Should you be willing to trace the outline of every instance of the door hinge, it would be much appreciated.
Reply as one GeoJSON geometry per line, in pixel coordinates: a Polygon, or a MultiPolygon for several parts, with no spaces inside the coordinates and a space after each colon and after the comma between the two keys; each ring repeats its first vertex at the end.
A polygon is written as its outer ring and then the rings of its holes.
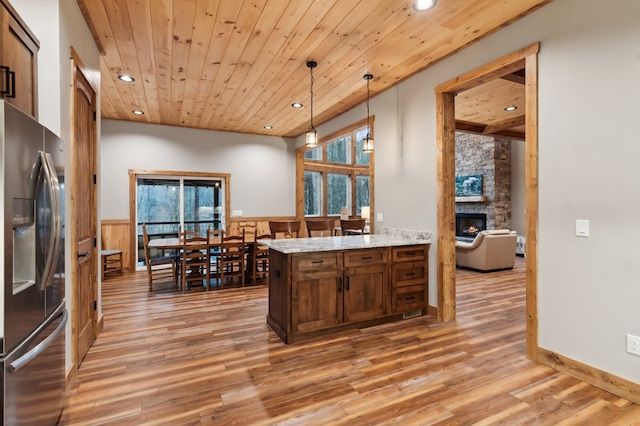
{"type": "Polygon", "coordinates": [[[93,304],[93,310],[96,311],[97,309],[97,301],[94,301],[93,304]]]}

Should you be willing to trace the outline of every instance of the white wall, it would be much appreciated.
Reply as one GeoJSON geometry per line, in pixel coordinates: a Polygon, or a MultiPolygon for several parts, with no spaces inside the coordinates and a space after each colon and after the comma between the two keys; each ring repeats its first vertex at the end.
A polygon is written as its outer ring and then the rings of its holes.
{"type": "MultiPolygon", "coordinates": [[[[539,57],[539,208],[539,265],[538,300],[539,346],[640,384],[640,358],[626,353],[625,333],[640,335],[640,269],[636,267],[640,251],[628,238],[637,226],[636,212],[640,210],[637,167],[640,150],[636,128],[629,124],[637,121],[640,92],[640,3],[635,0],[618,0],[600,3],[577,0],[557,0],[530,15],[372,99],[371,110],[376,119],[375,193],[376,211],[384,213],[384,226],[428,230],[437,238],[436,130],[434,88],[439,84],[538,41],[542,42],[539,57]],[[591,238],[575,237],[575,219],[590,219],[591,238]]],[[[362,108],[358,107],[319,127],[320,133],[327,134],[365,117],[362,108]]],[[[430,248],[430,302],[436,304],[435,244],[430,248]]]]}
{"type": "Polygon", "coordinates": [[[128,170],[133,169],[176,171],[188,171],[231,174],[230,185],[230,210],[242,210],[244,216],[283,216],[295,214],[295,152],[292,143],[283,138],[235,133],[183,128],[170,126],[111,120],[102,120],[101,151],[101,219],[129,219],[129,191],[128,170]]]}

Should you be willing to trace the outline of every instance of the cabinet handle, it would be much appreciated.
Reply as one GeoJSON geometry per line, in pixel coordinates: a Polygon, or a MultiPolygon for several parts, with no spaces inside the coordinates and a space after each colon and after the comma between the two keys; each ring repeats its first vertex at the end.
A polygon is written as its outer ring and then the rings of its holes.
{"type": "Polygon", "coordinates": [[[350,278],[348,277],[346,277],[346,290],[349,291],[350,287],[350,278]]]}
{"type": "Polygon", "coordinates": [[[88,257],[90,253],[90,252],[87,251],[87,252],[78,253],[77,255],[77,259],[78,258],[88,257]]]}
{"type": "Polygon", "coordinates": [[[0,70],[2,70],[6,72],[5,77],[5,84],[3,90],[0,91],[0,94],[5,95],[10,95],[11,91],[10,92],[11,80],[10,73],[12,72],[8,66],[0,66],[0,70]]]}
{"type": "Polygon", "coordinates": [[[342,292],[342,277],[339,277],[338,280],[338,291],[339,293],[342,292]]]}
{"type": "Polygon", "coordinates": [[[407,296],[405,300],[410,301],[408,300],[413,300],[417,297],[413,296],[409,296],[408,298],[407,296]]]}
{"type": "Polygon", "coordinates": [[[16,92],[15,71],[10,71],[9,73],[11,80],[11,87],[10,94],[7,95],[8,98],[15,98],[16,96],[16,92]]]}
{"type": "Polygon", "coordinates": [[[311,262],[314,264],[320,264],[324,263],[324,260],[315,260],[311,262]]]}
{"type": "Polygon", "coordinates": [[[361,257],[361,260],[371,260],[372,258],[372,256],[365,256],[361,257]]]}
{"type": "Polygon", "coordinates": [[[417,273],[413,272],[408,272],[404,275],[407,276],[413,276],[417,273]]]}

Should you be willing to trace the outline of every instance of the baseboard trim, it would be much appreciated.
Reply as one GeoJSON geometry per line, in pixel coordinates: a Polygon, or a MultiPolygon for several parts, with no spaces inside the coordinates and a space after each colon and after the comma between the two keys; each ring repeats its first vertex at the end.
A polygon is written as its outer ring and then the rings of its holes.
{"type": "Polygon", "coordinates": [[[427,315],[432,316],[436,318],[438,318],[438,309],[437,307],[432,305],[428,305],[427,308],[427,315]]]}
{"type": "Polygon", "coordinates": [[[602,389],[629,400],[640,405],[640,384],[635,383],[561,355],[538,347],[538,362],[602,389]]]}

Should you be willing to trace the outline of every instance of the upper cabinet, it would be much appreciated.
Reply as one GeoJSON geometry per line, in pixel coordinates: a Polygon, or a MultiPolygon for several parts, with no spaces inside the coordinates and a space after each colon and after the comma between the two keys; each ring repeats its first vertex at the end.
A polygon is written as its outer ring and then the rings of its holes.
{"type": "Polygon", "coordinates": [[[26,113],[36,118],[38,110],[37,95],[37,55],[39,48],[39,42],[9,3],[5,0],[0,0],[0,19],[1,23],[0,38],[0,96],[26,113]]]}

